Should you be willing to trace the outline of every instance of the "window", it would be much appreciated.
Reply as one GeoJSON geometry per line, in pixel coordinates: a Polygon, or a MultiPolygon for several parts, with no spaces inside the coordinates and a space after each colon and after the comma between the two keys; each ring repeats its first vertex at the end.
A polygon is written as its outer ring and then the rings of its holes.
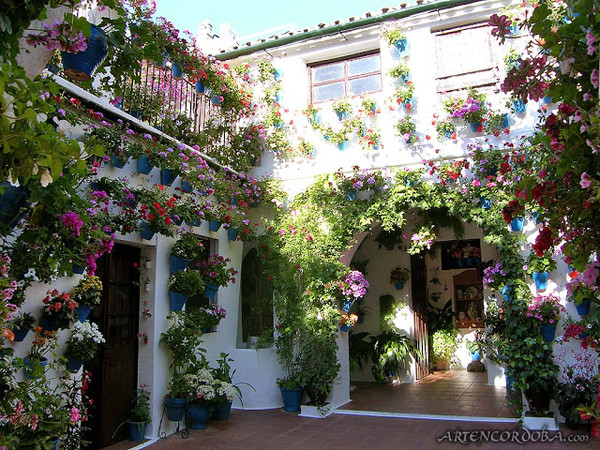
{"type": "Polygon", "coordinates": [[[489,26],[483,22],[461,27],[443,30],[435,32],[435,41],[437,61],[437,92],[448,92],[465,88],[469,86],[477,87],[493,85],[499,82],[497,63],[497,57],[495,53],[489,26]]]}
{"type": "Polygon", "coordinates": [[[343,60],[338,60],[316,65],[310,67],[311,95],[311,102],[316,103],[343,97],[349,97],[371,92],[381,91],[382,87],[380,53],[372,53],[343,60]]]}
{"type": "Polygon", "coordinates": [[[264,271],[265,269],[261,258],[256,248],[252,248],[245,257],[242,264],[241,281],[242,323],[242,338],[243,342],[247,342],[250,336],[259,337],[263,337],[273,328],[273,309],[271,284],[266,278],[264,271]]]}

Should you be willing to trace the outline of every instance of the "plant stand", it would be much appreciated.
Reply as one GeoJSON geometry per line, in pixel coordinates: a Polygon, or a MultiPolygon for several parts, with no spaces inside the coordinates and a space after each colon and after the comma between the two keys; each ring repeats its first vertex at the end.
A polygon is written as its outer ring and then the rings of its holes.
{"type": "MultiPolygon", "coordinates": [[[[186,419],[185,420],[186,415],[184,414],[183,418],[184,428],[180,431],[180,423],[178,420],[176,429],[175,434],[181,433],[182,439],[187,439],[189,436],[189,431],[186,419]]],[[[158,430],[158,435],[160,439],[166,439],[167,435],[166,431],[161,431],[162,425],[166,410],[166,405],[167,404],[163,405],[163,409],[160,420],[158,430]]]]}
{"type": "Polygon", "coordinates": [[[326,403],[325,405],[321,406],[316,406],[308,404],[304,405],[301,405],[301,411],[299,415],[301,417],[320,418],[324,418],[329,416],[334,413],[336,408],[330,403],[326,403]]]}

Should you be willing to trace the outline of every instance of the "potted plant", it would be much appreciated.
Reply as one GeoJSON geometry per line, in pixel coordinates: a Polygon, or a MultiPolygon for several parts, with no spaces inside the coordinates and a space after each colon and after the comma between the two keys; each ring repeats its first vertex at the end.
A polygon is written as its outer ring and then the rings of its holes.
{"type": "Polygon", "coordinates": [[[541,322],[541,330],[544,341],[548,342],[554,340],[557,324],[560,319],[561,313],[566,313],[565,307],[560,304],[560,298],[552,293],[546,296],[542,295],[536,295],[527,309],[526,316],[534,318],[541,322]]]}
{"type": "Polygon", "coordinates": [[[243,407],[242,397],[242,393],[239,385],[243,384],[255,390],[250,384],[243,382],[233,383],[233,378],[235,374],[236,370],[231,368],[230,364],[233,360],[228,353],[222,352],[217,360],[218,367],[214,368],[212,371],[215,382],[215,397],[213,401],[214,405],[211,418],[215,420],[224,420],[228,419],[233,401],[236,395],[243,407]]]}
{"type": "Polygon", "coordinates": [[[226,317],[226,310],[217,304],[216,303],[206,307],[200,307],[189,312],[190,320],[192,320],[202,332],[209,332],[220,323],[220,321],[226,317]]]}
{"type": "Polygon", "coordinates": [[[29,331],[34,329],[36,321],[32,314],[28,313],[20,313],[10,319],[10,328],[14,335],[14,341],[19,342],[23,341],[29,331]]]}
{"type": "Polygon", "coordinates": [[[566,285],[569,301],[574,302],[578,313],[582,316],[588,315],[590,310],[592,300],[596,299],[598,291],[594,286],[589,286],[585,281],[583,274],[579,274],[570,280],[566,285]]]}
{"type": "Polygon", "coordinates": [[[443,101],[445,110],[449,113],[450,117],[463,119],[465,122],[471,126],[472,131],[477,132],[483,131],[483,128],[481,124],[487,113],[486,96],[478,92],[474,88],[469,88],[467,92],[467,99],[450,97],[443,101]]]}
{"type": "Polygon", "coordinates": [[[456,127],[448,117],[443,119],[436,119],[435,124],[436,130],[440,139],[442,138],[451,139],[456,139],[456,127]]]}
{"type": "Polygon", "coordinates": [[[46,297],[42,300],[44,304],[44,311],[40,321],[41,327],[45,330],[55,330],[69,328],[71,322],[76,321],[76,310],[79,304],[71,298],[71,293],[60,292],[56,289],[47,291],[46,297]]]}
{"type": "Polygon", "coordinates": [[[343,311],[347,313],[350,309],[355,301],[363,297],[366,293],[369,286],[369,283],[361,272],[357,270],[351,270],[342,276],[338,284],[339,291],[343,297],[340,308],[343,311]]]}
{"type": "Polygon", "coordinates": [[[210,300],[214,299],[219,287],[224,287],[230,282],[236,282],[234,277],[238,272],[232,267],[227,267],[231,259],[215,254],[209,257],[208,260],[198,262],[196,266],[205,283],[205,287],[204,296],[210,300]]]}
{"type": "Polygon", "coordinates": [[[340,331],[345,332],[346,332],[351,328],[357,323],[359,319],[358,315],[353,313],[349,314],[341,313],[341,317],[339,322],[340,326],[340,331]]]}
{"type": "Polygon", "coordinates": [[[333,103],[332,107],[340,121],[349,117],[352,112],[352,107],[350,103],[346,100],[342,99],[333,103]]]}
{"type": "Polygon", "coordinates": [[[457,339],[457,330],[453,329],[441,329],[434,332],[432,336],[432,353],[434,361],[438,370],[447,370],[450,364],[458,346],[457,339]]]}
{"type": "Polygon", "coordinates": [[[404,83],[408,82],[409,71],[410,73],[409,66],[404,62],[402,62],[392,68],[388,71],[388,75],[394,78],[399,79],[404,83]]]}
{"type": "Polygon", "coordinates": [[[486,119],[485,124],[485,128],[486,132],[490,133],[497,137],[501,134],[501,132],[509,130],[509,123],[508,114],[496,111],[490,110],[486,119]]]}
{"type": "Polygon", "coordinates": [[[476,331],[474,338],[466,340],[465,345],[470,354],[472,361],[479,361],[483,355],[485,346],[484,346],[483,342],[485,339],[485,337],[480,337],[480,333],[476,331]]]}
{"type": "Polygon", "coordinates": [[[215,386],[216,381],[211,371],[205,364],[197,362],[190,367],[184,376],[187,387],[187,419],[191,429],[202,429],[206,428],[206,421],[210,418],[213,405],[212,401],[214,400],[216,395],[215,386]]]}
{"type": "Polygon", "coordinates": [[[143,239],[151,239],[154,233],[159,233],[164,236],[171,237],[175,236],[175,226],[172,217],[172,211],[174,199],[168,196],[164,191],[161,186],[156,185],[151,189],[140,189],[138,214],[139,212],[139,219],[143,221],[143,227],[147,227],[152,234],[142,234],[143,239]]]}
{"type": "Polygon", "coordinates": [[[74,325],[66,342],[66,348],[64,356],[67,360],[66,369],[70,372],[75,373],[80,369],[84,362],[92,358],[96,352],[99,345],[105,342],[105,341],[96,324],[88,321],[82,322],[77,321],[74,325]]]}
{"type": "Polygon", "coordinates": [[[398,245],[402,243],[402,230],[400,229],[388,230],[382,229],[377,235],[374,240],[379,243],[379,248],[384,247],[388,250],[394,250],[398,245]]]}
{"type": "Polygon", "coordinates": [[[139,442],[144,440],[145,436],[146,426],[151,422],[150,407],[150,394],[149,387],[145,384],[140,384],[135,396],[132,402],[132,406],[129,412],[128,423],[130,440],[139,442]]]}
{"type": "Polygon", "coordinates": [[[404,85],[396,89],[393,95],[396,100],[397,104],[402,104],[406,110],[410,110],[413,106],[413,99],[415,86],[411,81],[407,81],[404,85]]]}
{"type": "Polygon", "coordinates": [[[390,283],[395,285],[396,289],[401,290],[403,289],[405,283],[409,280],[409,275],[410,273],[408,269],[401,267],[397,267],[391,271],[390,276],[390,283]]]}
{"type": "Polygon", "coordinates": [[[85,274],[84,276],[74,288],[71,294],[74,300],[78,303],[77,312],[77,317],[80,322],[84,322],[87,318],[92,308],[100,303],[102,296],[102,291],[103,287],[100,279],[98,276],[85,274]]]}
{"type": "Polygon", "coordinates": [[[402,55],[408,52],[408,45],[406,37],[403,32],[400,26],[389,28],[383,32],[383,36],[386,40],[389,46],[395,46],[400,55],[402,55]]]}
{"type": "Polygon", "coordinates": [[[546,284],[549,273],[556,268],[556,262],[553,258],[552,252],[548,250],[549,251],[542,252],[541,256],[534,251],[529,254],[527,261],[527,272],[533,279],[538,290],[542,291],[546,289],[546,284]]]}
{"type": "Polygon", "coordinates": [[[36,379],[42,377],[45,373],[45,367],[48,363],[48,359],[44,355],[49,351],[56,347],[57,343],[57,335],[56,331],[47,331],[38,326],[34,329],[35,335],[31,349],[27,356],[23,358],[24,368],[24,374],[27,379],[36,379]]]}
{"type": "Polygon", "coordinates": [[[171,274],[184,269],[190,264],[192,260],[197,261],[205,254],[206,250],[204,246],[203,239],[194,233],[184,232],[179,237],[173,246],[171,254],[171,274]]]}
{"type": "Polygon", "coordinates": [[[371,345],[365,338],[369,336],[369,333],[365,332],[355,333],[352,329],[349,333],[349,366],[351,373],[363,368],[363,362],[367,361],[371,354],[371,345]]]}
{"type": "Polygon", "coordinates": [[[400,118],[395,127],[398,136],[402,137],[407,144],[411,144],[416,142],[419,140],[416,131],[416,125],[411,117],[407,116],[407,117],[400,118]]]}
{"type": "Polygon", "coordinates": [[[171,311],[181,311],[185,303],[190,296],[196,295],[204,290],[205,285],[202,273],[199,271],[188,268],[184,270],[176,272],[170,276],[170,289],[169,293],[170,299],[170,305],[171,311]]]}
{"type": "Polygon", "coordinates": [[[168,386],[168,393],[165,402],[168,420],[178,422],[182,420],[185,414],[187,402],[187,397],[188,391],[186,381],[183,373],[174,372],[168,386]]]}
{"type": "Polygon", "coordinates": [[[372,373],[376,381],[380,383],[391,381],[406,364],[409,358],[420,356],[420,352],[416,348],[412,339],[405,335],[400,333],[395,329],[390,329],[376,336],[371,337],[370,346],[371,344],[372,373]]]}

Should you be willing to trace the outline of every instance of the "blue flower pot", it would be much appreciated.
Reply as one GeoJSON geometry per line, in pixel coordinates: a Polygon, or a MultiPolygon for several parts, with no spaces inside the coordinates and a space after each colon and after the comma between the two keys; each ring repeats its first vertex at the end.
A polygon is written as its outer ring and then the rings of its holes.
{"type": "Polygon", "coordinates": [[[509,115],[507,114],[503,114],[503,119],[502,124],[501,124],[504,129],[509,128],[510,123],[509,120],[509,115]]]}
{"type": "Polygon", "coordinates": [[[172,169],[161,169],[160,176],[161,184],[164,185],[170,186],[173,182],[175,179],[177,175],[174,173],[172,169]]]}
{"type": "Polygon", "coordinates": [[[78,319],[78,321],[82,323],[85,322],[91,311],[91,307],[87,305],[79,305],[77,309],[78,319]]]}
{"type": "Polygon", "coordinates": [[[17,342],[22,342],[25,338],[29,331],[29,329],[23,328],[19,329],[16,329],[12,330],[14,335],[14,341],[17,342]]]}
{"type": "Polygon", "coordinates": [[[547,286],[548,272],[533,272],[532,277],[538,290],[545,290],[547,286]]]}
{"type": "Polygon", "coordinates": [[[150,162],[148,156],[144,155],[143,155],[138,158],[137,165],[137,172],[142,174],[146,174],[146,175],[150,173],[154,167],[150,162]]]}
{"type": "Polygon", "coordinates": [[[340,303],[340,309],[345,312],[349,312],[354,302],[354,299],[350,298],[349,298],[342,300],[340,303]]]}
{"type": "Polygon", "coordinates": [[[504,371],[506,384],[506,388],[508,391],[512,391],[513,389],[514,377],[505,369],[504,371]]]}
{"type": "Polygon", "coordinates": [[[239,229],[235,228],[232,227],[228,229],[228,240],[231,241],[236,241],[239,233],[239,229]]]}
{"type": "Polygon", "coordinates": [[[230,414],[232,403],[231,401],[223,401],[214,403],[214,407],[212,412],[211,419],[216,420],[224,420],[228,419],[230,414]]]}
{"type": "Polygon", "coordinates": [[[188,192],[192,192],[193,188],[190,182],[186,180],[182,180],[181,185],[181,189],[186,191],[188,192]]]}
{"type": "Polygon", "coordinates": [[[174,292],[170,290],[169,292],[170,306],[170,310],[173,311],[182,311],[185,304],[188,298],[188,296],[178,293],[174,292]]]}
{"type": "Polygon", "coordinates": [[[209,283],[205,283],[205,290],[204,295],[206,299],[212,300],[214,299],[217,293],[220,286],[216,284],[209,283]]]}
{"type": "Polygon", "coordinates": [[[356,200],[357,196],[357,190],[355,189],[348,189],[345,191],[346,195],[346,196],[349,201],[353,201],[356,200]]]}
{"type": "Polygon", "coordinates": [[[409,48],[407,38],[402,38],[395,42],[394,45],[399,55],[402,56],[408,53],[409,48]]]}
{"type": "Polygon", "coordinates": [[[206,428],[206,423],[211,416],[211,412],[207,405],[201,404],[189,404],[187,407],[187,417],[188,423],[190,428],[197,430],[206,428]]]}
{"type": "Polygon", "coordinates": [[[406,82],[411,80],[411,76],[410,71],[405,75],[401,75],[399,78],[402,83],[406,84],[406,82]]]}
{"type": "Polygon", "coordinates": [[[557,328],[556,324],[545,324],[541,326],[541,330],[542,336],[544,341],[549,342],[553,341],[555,339],[556,329],[557,328]]]}
{"type": "Polygon", "coordinates": [[[346,111],[336,111],[336,117],[337,115],[339,121],[341,121],[347,118],[348,116],[348,112],[346,111]]]}
{"type": "Polygon", "coordinates": [[[122,168],[127,164],[128,160],[129,159],[124,160],[119,157],[118,157],[113,153],[112,155],[111,153],[110,165],[116,168],[122,168]]]}
{"type": "Polygon", "coordinates": [[[281,388],[280,389],[282,395],[284,411],[288,412],[299,412],[303,394],[303,387],[293,389],[281,388]]]}
{"type": "Polygon", "coordinates": [[[49,331],[57,331],[60,327],[54,322],[50,319],[44,316],[40,317],[39,325],[42,329],[42,332],[49,331]]]}
{"type": "Polygon", "coordinates": [[[395,284],[395,288],[398,290],[402,290],[404,287],[404,282],[396,282],[395,284]]]}
{"type": "Polygon", "coordinates": [[[150,240],[154,237],[155,233],[156,232],[152,231],[148,223],[144,222],[140,225],[140,234],[142,238],[146,240],[150,240]]]}
{"type": "Polygon", "coordinates": [[[348,145],[348,141],[344,141],[337,144],[337,146],[339,151],[345,151],[347,149],[348,145]]]}
{"type": "Polygon", "coordinates": [[[480,200],[480,202],[482,209],[487,210],[491,208],[491,199],[489,198],[481,197],[480,200]]]}
{"type": "Polygon", "coordinates": [[[346,324],[342,324],[340,327],[340,331],[343,332],[348,332],[350,328],[350,326],[346,324]]]}
{"type": "Polygon", "coordinates": [[[313,114],[312,118],[309,118],[309,122],[314,123],[320,123],[322,119],[322,116],[320,111],[318,111],[313,114]]]}
{"type": "Polygon", "coordinates": [[[223,223],[217,220],[214,220],[209,222],[209,230],[213,232],[217,232],[220,228],[222,224],[223,223]]]}
{"type": "Polygon", "coordinates": [[[542,98],[544,104],[549,104],[553,103],[553,100],[551,96],[545,96],[544,98],[543,96],[543,100],[542,98]]]}
{"type": "Polygon", "coordinates": [[[21,209],[26,207],[28,203],[27,200],[28,194],[25,188],[21,186],[14,186],[6,182],[2,182],[0,185],[3,190],[0,199],[0,222],[13,228],[19,221],[23,217],[24,213],[20,213],[21,209]]]}
{"type": "Polygon", "coordinates": [[[474,351],[476,352],[470,352],[470,354],[472,361],[479,361],[481,359],[481,355],[479,351],[474,351]]]}
{"type": "Polygon", "coordinates": [[[584,316],[588,315],[590,311],[591,302],[590,299],[585,298],[581,304],[576,304],[576,309],[579,315],[584,316]]]}
{"type": "Polygon", "coordinates": [[[205,84],[201,81],[196,81],[195,83],[195,87],[196,93],[203,94],[205,93],[206,88],[205,84]]]}
{"type": "Polygon", "coordinates": [[[513,99],[513,107],[515,111],[516,114],[522,114],[526,112],[526,105],[523,101],[519,99],[515,99],[514,101],[513,99]]]}
{"type": "Polygon", "coordinates": [[[76,274],[82,275],[85,271],[85,266],[82,266],[78,264],[73,264],[72,267],[73,273],[76,274]]]}
{"type": "Polygon", "coordinates": [[[77,373],[82,366],[84,362],[84,361],[77,360],[75,359],[69,358],[67,362],[66,367],[67,371],[71,373],[77,373]]]}
{"type": "Polygon", "coordinates": [[[191,260],[183,258],[173,255],[172,254],[170,258],[171,266],[171,274],[184,270],[191,262],[191,260]]]}
{"type": "Polygon", "coordinates": [[[524,222],[524,218],[520,217],[519,217],[512,219],[510,224],[512,232],[521,232],[523,228],[524,222]]]}
{"type": "Polygon", "coordinates": [[[471,131],[475,133],[478,133],[480,128],[482,124],[481,122],[474,122],[468,124],[471,131]]]}
{"type": "Polygon", "coordinates": [[[172,63],[172,75],[174,79],[181,79],[183,76],[183,69],[177,64],[173,62],[172,63]]]}
{"type": "Polygon", "coordinates": [[[171,421],[181,421],[184,416],[187,404],[186,399],[182,398],[174,398],[168,397],[166,400],[167,418],[171,421]]]}
{"type": "Polygon", "coordinates": [[[131,441],[141,442],[145,440],[146,423],[142,422],[128,422],[129,437],[131,441]]]}
{"type": "Polygon", "coordinates": [[[501,294],[503,298],[504,298],[506,302],[510,302],[511,301],[512,291],[512,286],[504,286],[501,291],[501,294]]]}
{"type": "Polygon", "coordinates": [[[24,360],[25,367],[24,368],[24,374],[26,379],[32,379],[37,366],[44,368],[48,363],[47,358],[41,357],[39,361],[35,361],[36,366],[34,368],[34,361],[29,360],[29,357],[25,357],[24,360]]]}
{"type": "Polygon", "coordinates": [[[219,96],[215,95],[214,94],[211,98],[211,103],[215,105],[218,105],[222,103],[222,100],[219,99],[219,96]]]}
{"type": "Polygon", "coordinates": [[[66,76],[77,81],[85,81],[90,80],[95,70],[104,60],[108,54],[107,36],[102,29],[96,25],[92,24],[88,45],[85,51],[76,53],[61,52],[63,66],[64,72],[66,76]]]}
{"type": "Polygon", "coordinates": [[[189,225],[193,226],[194,227],[200,227],[202,223],[202,219],[200,219],[199,218],[191,221],[189,225]]]}

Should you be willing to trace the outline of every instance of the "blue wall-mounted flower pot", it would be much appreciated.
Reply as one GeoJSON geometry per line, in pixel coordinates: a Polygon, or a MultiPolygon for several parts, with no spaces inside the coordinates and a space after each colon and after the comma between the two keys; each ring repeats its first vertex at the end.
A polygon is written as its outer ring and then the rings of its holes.
{"type": "Polygon", "coordinates": [[[524,218],[520,217],[518,217],[512,219],[510,224],[512,232],[521,232],[523,228],[524,222],[524,218]]]}
{"type": "Polygon", "coordinates": [[[220,228],[222,224],[223,223],[217,220],[213,220],[209,222],[209,230],[213,232],[217,232],[220,228]]]}
{"type": "Polygon", "coordinates": [[[220,286],[216,284],[209,283],[205,283],[205,290],[204,295],[206,299],[212,300],[214,299],[217,293],[220,286]]]}
{"type": "Polygon", "coordinates": [[[541,330],[542,336],[544,341],[549,342],[553,341],[555,339],[556,329],[557,328],[556,324],[545,324],[541,326],[541,330]]]}
{"type": "Polygon", "coordinates": [[[171,265],[171,274],[184,270],[191,262],[191,260],[179,257],[175,255],[171,255],[170,259],[171,265]]]}
{"type": "Polygon", "coordinates": [[[538,290],[545,290],[547,286],[548,272],[533,272],[532,277],[538,290]]]}
{"type": "Polygon", "coordinates": [[[196,81],[195,83],[195,87],[196,93],[203,94],[205,93],[206,88],[205,84],[201,81],[196,81]]]}
{"type": "Polygon", "coordinates": [[[170,309],[172,311],[182,311],[185,304],[188,298],[188,296],[178,293],[171,291],[169,291],[170,309]]]}
{"type": "Polygon", "coordinates": [[[94,72],[97,68],[104,60],[108,54],[107,36],[101,28],[93,24],[91,26],[91,32],[86,50],[77,53],[61,52],[64,72],[66,76],[77,81],[85,81],[90,80],[94,72]]]}
{"type": "Polygon", "coordinates": [[[145,155],[142,155],[138,158],[137,163],[137,172],[139,173],[148,175],[152,170],[154,167],[150,162],[149,158],[145,155]]]}
{"type": "Polygon", "coordinates": [[[590,299],[585,298],[580,304],[576,304],[576,309],[579,315],[584,316],[588,315],[590,311],[591,302],[590,299]]]}

